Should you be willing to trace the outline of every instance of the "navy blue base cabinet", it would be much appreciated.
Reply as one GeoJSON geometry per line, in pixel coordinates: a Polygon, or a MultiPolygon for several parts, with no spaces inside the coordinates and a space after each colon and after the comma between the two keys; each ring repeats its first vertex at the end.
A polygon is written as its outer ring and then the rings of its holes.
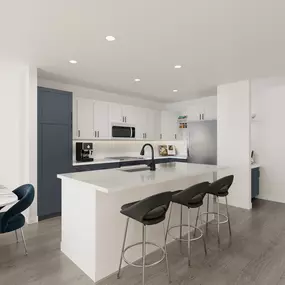
{"type": "Polygon", "coordinates": [[[258,167],[259,168],[255,168],[251,170],[251,186],[252,194],[252,198],[256,198],[259,194],[259,184],[260,172],[260,168],[258,167]]]}

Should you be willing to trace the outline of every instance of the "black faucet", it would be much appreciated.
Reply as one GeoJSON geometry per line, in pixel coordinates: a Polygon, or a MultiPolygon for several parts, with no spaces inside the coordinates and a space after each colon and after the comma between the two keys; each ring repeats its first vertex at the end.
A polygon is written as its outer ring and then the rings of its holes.
{"type": "Polygon", "coordinates": [[[140,155],[144,155],[145,153],[144,149],[145,149],[146,146],[149,146],[151,148],[152,156],[151,163],[147,165],[149,166],[151,171],[155,171],[156,169],[154,157],[154,150],[152,145],[148,143],[146,144],[144,144],[141,150],[140,155]]]}

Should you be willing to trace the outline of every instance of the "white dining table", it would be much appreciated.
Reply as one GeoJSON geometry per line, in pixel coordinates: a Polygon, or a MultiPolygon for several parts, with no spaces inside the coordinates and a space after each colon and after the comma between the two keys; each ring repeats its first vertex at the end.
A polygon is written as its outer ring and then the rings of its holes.
{"type": "Polygon", "coordinates": [[[13,204],[18,201],[18,199],[17,195],[12,192],[12,191],[1,185],[0,186],[0,208],[3,207],[13,204]]]}

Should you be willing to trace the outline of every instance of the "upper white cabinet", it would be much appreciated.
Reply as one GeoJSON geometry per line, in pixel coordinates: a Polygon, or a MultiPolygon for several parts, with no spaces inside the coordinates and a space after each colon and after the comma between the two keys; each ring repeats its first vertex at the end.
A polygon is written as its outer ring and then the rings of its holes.
{"type": "Polygon", "coordinates": [[[115,103],[110,103],[110,121],[113,123],[118,123],[135,124],[136,120],[136,110],[137,108],[133,106],[123,105],[122,105],[115,103]]]}
{"type": "Polygon", "coordinates": [[[93,125],[94,121],[93,114],[93,100],[79,98],[77,99],[76,100],[76,115],[75,126],[76,128],[75,133],[75,137],[79,139],[89,139],[94,138],[93,125]]]}
{"type": "Polygon", "coordinates": [[[217,118],[217,98],[216,96],[213,96],[205,98],[204,103],[204,120],[216,120],[217,118]]]}
{"type": "Polygon", "coordinates": [[[124,123],[124,119],[123,115],[122,106],[120,104],[114,103],[110,103],[109,110],[110,108],[110,120],[111,122],[115,122],[124,123]]]}
{"type": "Polygon", "coordinates": [[[74,123],[73,128],[73,135],[74,139],[91,140],[107,140],[112,138],[111,133],[111,125],[115,123],[126,125],[133,125],[136,129],[136,140],[172,140],[179,139],[179,131],[177,121],[178,117],[176,113],[169,111],[162,111],[119,104],[93,100],[92,99],[76,98],[75,100],[74,115],[73,119],[74,123]]]}
{"type": "Polygon", "coordinates": [[[202,98],[198,100],[193,100],[187,107],[187,112],[188,120],[191,121],[213,120],[217,119],[217,98],[216,96],[212,96],[210,97],[202,98]]]}
{"type": "Polygon", "coordinates": [[[125,119],[125,123],[133,125],[135,125],[136,121],[137,109],[139,109],[133,106],[126,105],[122,105],[122,113],[125,119]]]}
{"type": "Polygon", "coordinates": [[[97,101],[81,98],[76,98],[76,108],[75,123],[74,127],[75,127],[74,137],[78,139],[109,139],[109,103],[105,102],[97,101]]]}
{"type": "Polygon", "coordinates": [[[136,124],[135,122],[136,130],[136,139],[147,140],[159,140],[161,131],[160,128],[160,113],[159,111],[143,108],[137,108],[136,113],[136,124]]]}
{"type": "Polygon", "coordinates": [[[201,105],[200,107],[199,104],[192,104],[187,107],[187,112],[188,120],[191,121],[198,121],[202,119],[202,115],[201,114],[203,113],[203,109],[201,105]]]}
{"type": "Polygon", "coordinates": [[[178,117],[176,113],[168,111],[162,111],[161,114],[161,139],[164,140],[174,140],[178,139],[178,126],[177,121],[178,117]]]}
{"type": "Polygon", "coordinates": [[[107,139],[110,137],[109,118],[109,103],[100,101],[94,101],[93,106],[94,129],[94,133],[95,139],[107,139]]]}

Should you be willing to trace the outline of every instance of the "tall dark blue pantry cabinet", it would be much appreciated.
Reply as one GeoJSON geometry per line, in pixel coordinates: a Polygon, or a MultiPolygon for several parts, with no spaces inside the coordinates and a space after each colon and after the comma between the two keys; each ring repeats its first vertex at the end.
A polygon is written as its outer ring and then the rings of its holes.
{"type": "Polygon", "coordinates": [[[51,217],[56,216],[61,214],[61,181],[57,178],[57,174],[62,173],[72,172],[72,93],[68,92],[38,87],[38,216],[40,220],[51,217]]]}

